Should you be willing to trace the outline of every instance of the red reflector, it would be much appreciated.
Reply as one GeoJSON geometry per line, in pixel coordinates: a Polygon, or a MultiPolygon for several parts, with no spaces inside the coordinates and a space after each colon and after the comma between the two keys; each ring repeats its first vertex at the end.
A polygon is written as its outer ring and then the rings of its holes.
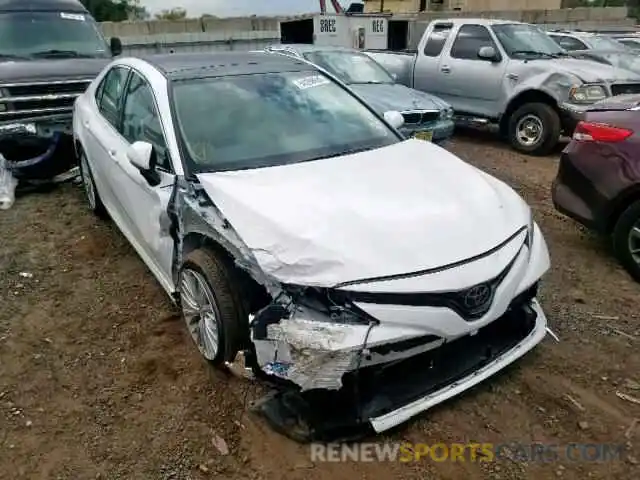
{"type": "Polygon", "coordinates": [[[572,138],[577,141],[588,141],[611,142],[619,142],[624,140],[633,134],[632,130],[622,128],[600,123],[585,122],[581,121],[577,125],[572,138]]]}

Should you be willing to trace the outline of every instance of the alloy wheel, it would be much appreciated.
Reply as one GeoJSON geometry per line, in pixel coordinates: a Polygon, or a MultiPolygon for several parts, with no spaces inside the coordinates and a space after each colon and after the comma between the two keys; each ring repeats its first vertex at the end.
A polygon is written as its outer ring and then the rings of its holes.
{"type": "Polygon", "coordinates": [[[628,245],[631,256],[636,264],[640,265],[640,219],[638,219],[629,232],[628,241],[628,245]]]}
{"type": "Polygon", "coordinates": [[[83,153],[80,158],[81,166],[81,175],[84,188],[88,203],[92,211],[96,209],[96,196],[95,187],[91,175],[86,157],[87,156],[83,153]]]}
{"type": "Polygon", "coordinates": [[[516,127],[516,136],[519,143],[524,146],[529,147],[537,144],[543,138],[544,128],[542,121],[538,116],[531,114],[527,114],[518,120],[516,127]]]}
{"type": "Polygon", "coordinates": [[[181,273],[180,294],[182,312],[189,331],[201,354],[208,360],[213,361],[220,351],[220,335],[219,320],[216,315],[218,311],[213,293],[203,275],[189,268],[184,268],[181,273]]]}

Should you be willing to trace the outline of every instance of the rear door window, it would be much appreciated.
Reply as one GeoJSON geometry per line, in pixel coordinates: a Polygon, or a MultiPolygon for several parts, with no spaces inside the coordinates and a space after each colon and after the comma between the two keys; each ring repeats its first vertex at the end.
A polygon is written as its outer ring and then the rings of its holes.
{"type": "Polygon", "coordinates": [[[120,105],[124,92],[124,88],[129,70],[123,67],[115,66],[106,74],[98,88],[96,100],[98,104],[99,110],[104,118],[119,131],[120,105]]]}
{"type": "Polygon", "coordinates": [[[576,38],[568,36],[550,35],[553,40],[559,45],[567,51],[584,50],[588,49],[587,45],[586,45],[581,41],[576,38]]]}
{"type": "Polygon", "coordinates": [[[453,25],[451,24],[435,24],[427,40],[424,50],[424,55],[432,57],[438,56],[442,51],[453,25]]]}

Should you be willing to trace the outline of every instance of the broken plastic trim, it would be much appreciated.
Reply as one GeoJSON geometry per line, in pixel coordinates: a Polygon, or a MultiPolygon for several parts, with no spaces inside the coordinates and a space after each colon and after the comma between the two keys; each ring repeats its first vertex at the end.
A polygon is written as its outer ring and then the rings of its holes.
{"type": "Polygon", "coordinates": [[[0,210],[7,210],[11,208],[15,201],[15,192],[18,182],[13,176],[6,163],[8,163],[2,154],[0,154],[0,210]]]}
{"type": "Polygon", "coordinates": [[[44,141],[46,146],[42,152],[35,156],[29,158],[18,160],[11,158],[7,159],[9,169],[13,172],[13,176],[21,180],[37,180],[41,182],[47,179],[54,179],[60,175],[72,169],[75,165],[75,160],[70,151],[68,158],[58,158],[54,155],[63,137],[72,138],[72,114],[66,113],[24,118],[0,123],[0,142],[7,141],[13,142],[18,146],[37,140],[44,141]]]}
{"type": "Polygon", "coordinates": [[[349,372],[344,379],[344,387],[338,391],[314,390],[304,392],[289,390],[277,392],[255,404],[253,410],[262,417],[277,431],[299,442],[328,441],[355,441],[374,432],[369,419],[384,415],[427,395],[435,394],[507,354],[529,337],[536,327],[538,313],[532,308],[530,299],[524,303],[513,303],[511,308],[501,317],[480,329],[477,333],[460,338],[435,349],[400,361],[349,372]]]}

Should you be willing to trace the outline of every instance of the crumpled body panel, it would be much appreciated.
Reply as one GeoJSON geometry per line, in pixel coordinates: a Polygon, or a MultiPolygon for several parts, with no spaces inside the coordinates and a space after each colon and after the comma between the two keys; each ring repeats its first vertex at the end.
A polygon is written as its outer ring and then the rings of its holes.
{"type": "Polygon", "coordinates": [[[18,182],[13,176],[11,172],[8,168],[7,162],[3,155],[0,152],[0,210],[5,210],[9,209],[13,206],[15,199],[15,192],[18,182]]]}

